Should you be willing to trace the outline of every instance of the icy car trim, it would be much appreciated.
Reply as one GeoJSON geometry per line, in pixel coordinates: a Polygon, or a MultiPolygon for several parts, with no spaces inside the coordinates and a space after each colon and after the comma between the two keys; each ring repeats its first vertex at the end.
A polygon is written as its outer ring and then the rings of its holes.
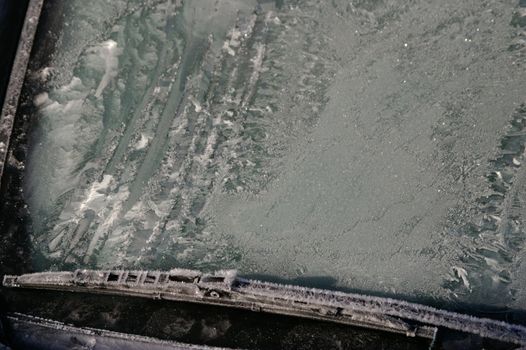
{"type": "Polygon", "coordinates": [[[11,331],[16,345],[41,348],[68,349],[84,345],[94,350],[99,349],[112,349],[116,350],[121,349],[131,350],[136,349],[145,349],[146,345],[148,349],[163,350],[219,350],[228,348],[213,347],[204,345],[195,345],[178,342],[162,340],[154,338],[86,327],[75,327],[64,323],[23,314],[16,313],[7,316],[6,319],[12,327],[11,331]]]}
{"type": "Polygon", "coordinates": [[[25,19],[12,69],[0,116],[0,177],[1,179],[5,163],[7,160],[7,154],[15,116],[20,94],[22,87],[37,27],[43,3],[43,0],[30,0],[28,6],[25,19]]]}

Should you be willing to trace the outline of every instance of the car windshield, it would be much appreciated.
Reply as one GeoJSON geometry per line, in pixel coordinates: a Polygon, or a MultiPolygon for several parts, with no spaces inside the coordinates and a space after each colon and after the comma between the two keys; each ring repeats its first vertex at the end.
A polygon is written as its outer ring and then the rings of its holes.
{"type": "Polygon", "coordinates": [[[48,24],[51,36],[38,36],[36,45],[48,50],[33,61],[29,76],[35,84],[31,95],[33,124],[24,165],[23,191],[28,210],[32,269],[38,271],[80,268],[169,269],[174,267],[206,270],[236,268],[241,275],[272,280],[282,279],[333,289],[356,290],[377,294],[522,309],[526,303],[526,266],[525,229],[526,173],[523,165],[526,136],[526,5],[525,1],[329,0],[206,0],[73,0],[53,2],[55,19],[48,24]]]}

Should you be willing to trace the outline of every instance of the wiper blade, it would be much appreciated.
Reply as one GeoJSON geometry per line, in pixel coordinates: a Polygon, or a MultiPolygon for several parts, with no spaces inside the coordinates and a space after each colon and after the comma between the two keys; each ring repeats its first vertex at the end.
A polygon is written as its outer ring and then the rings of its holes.
{"type": "Polygon", "coordinates": [[[526,346],[526,327],[486,318],[481,318],[394,299],[265,282],[241,278],[232,270],[218,272],[209,274],[193,270],[175,269],[170,271],[81,270],[70,272],[46,272],[4,277],[3,286],[13,288],[42,289],[139,297],[223,306],[276,314],[308,318],[399,333],[412,337],[434,338],[438,328],[445,328],[466,333],[475,334],[485,338],[526,346]]]}

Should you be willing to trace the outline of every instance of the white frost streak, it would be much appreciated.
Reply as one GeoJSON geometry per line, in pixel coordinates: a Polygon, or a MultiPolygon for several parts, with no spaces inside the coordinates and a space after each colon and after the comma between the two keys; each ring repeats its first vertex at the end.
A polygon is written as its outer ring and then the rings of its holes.
{"type": "Polygon", "coordinates": [[[103,43],[99,49],[99,55],[104,59],[105,65],[105,71],[103,76],[97,88],[95,93],[95,97],[99,98],[106,87],[117,75],[118,71],[118,56],[121,54],[122,50],[117,47],[117,43],[112,40],[108,40],[103,43]]]}
{"type": "Polygon", "coordinates": [[[102,182],[95,182],[87,192],[86,199],[80,204],[79,210],[82,212],[87,209],[99,210],[102,204],[101,201],[103,201],[109,186],[113,179],[113,177],[109,175],[104,175],[102,182]]]}
{"type": "Polygon", "coordinates": [[[43,92],[35,96],[35,97],[33,100],[33,102],[36,107],[40,107],[49,102],[50,102],[49,97],[47,92],[43,92]]]}
{"type": "Polygon", "coordinates": [[[137,143],[135,147],[135,150],[139,150],[143,149],[147,146],[149,142],[149,138],[142,133],[141,132],[141,137],[139,141],[137,143]]]}
{"type": "Polygon", "coordinates": [[[115,237],[115,233],[112,229],[116,223],[118,223],[121,213],[124,201],[128,198],[129,194],[127,186],[123,186],[116,194],[109,195],[106,199],[106,205],[107,211],[103,211],[100,216],[104,218],[97,228],[90,242],[84,258],[84,263],[88,263],[96,247],[104,236],[109,235],[108,240],[115,237]]]}
{"type": "Polygon", "coordinates": [[[468,280],[468,275],[467,271],[463,268],[455,266],[454,265],[453,269],[455,273],[462,281],[464,285],[467,289],[471,290],[469,281],[468,280]]]}
{"type": "Polygon", "coordinates": [[[242,106],[247,106],[249,103],[251,98],[255,92],[255,87],[258,80],[261,72],[262,72],[262,68],[265,51],[265,46],[262,44],[258,44],[256,50],[256,54],[251,60],[253,67],[253,71],[250,78],[249,83],[245,97],[244,97],[242,106]]]}

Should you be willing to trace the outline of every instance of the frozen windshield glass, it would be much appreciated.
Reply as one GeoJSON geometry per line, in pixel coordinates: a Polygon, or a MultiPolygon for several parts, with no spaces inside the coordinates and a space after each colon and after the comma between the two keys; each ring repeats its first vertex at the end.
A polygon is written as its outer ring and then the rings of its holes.
{"type": "Polygon", "coordinates": [[[245,275],[263,275],[290,279],[319,278],[328,287],[520,308],[526,304],[525,219],[526,181],[523,154],[526,137],[525,3],[517,1],[341,0],[324,1],[302,0],[226,0],[216,1],[75,0],[59,2],[60,26],[55,48],[45,67],[31,74],[45,84],[33,97],[36,113],[23,187],[31,215],[31,239],[35,269],[110,268],[194,268],[208,270],[235,268],[245,275]]]}

